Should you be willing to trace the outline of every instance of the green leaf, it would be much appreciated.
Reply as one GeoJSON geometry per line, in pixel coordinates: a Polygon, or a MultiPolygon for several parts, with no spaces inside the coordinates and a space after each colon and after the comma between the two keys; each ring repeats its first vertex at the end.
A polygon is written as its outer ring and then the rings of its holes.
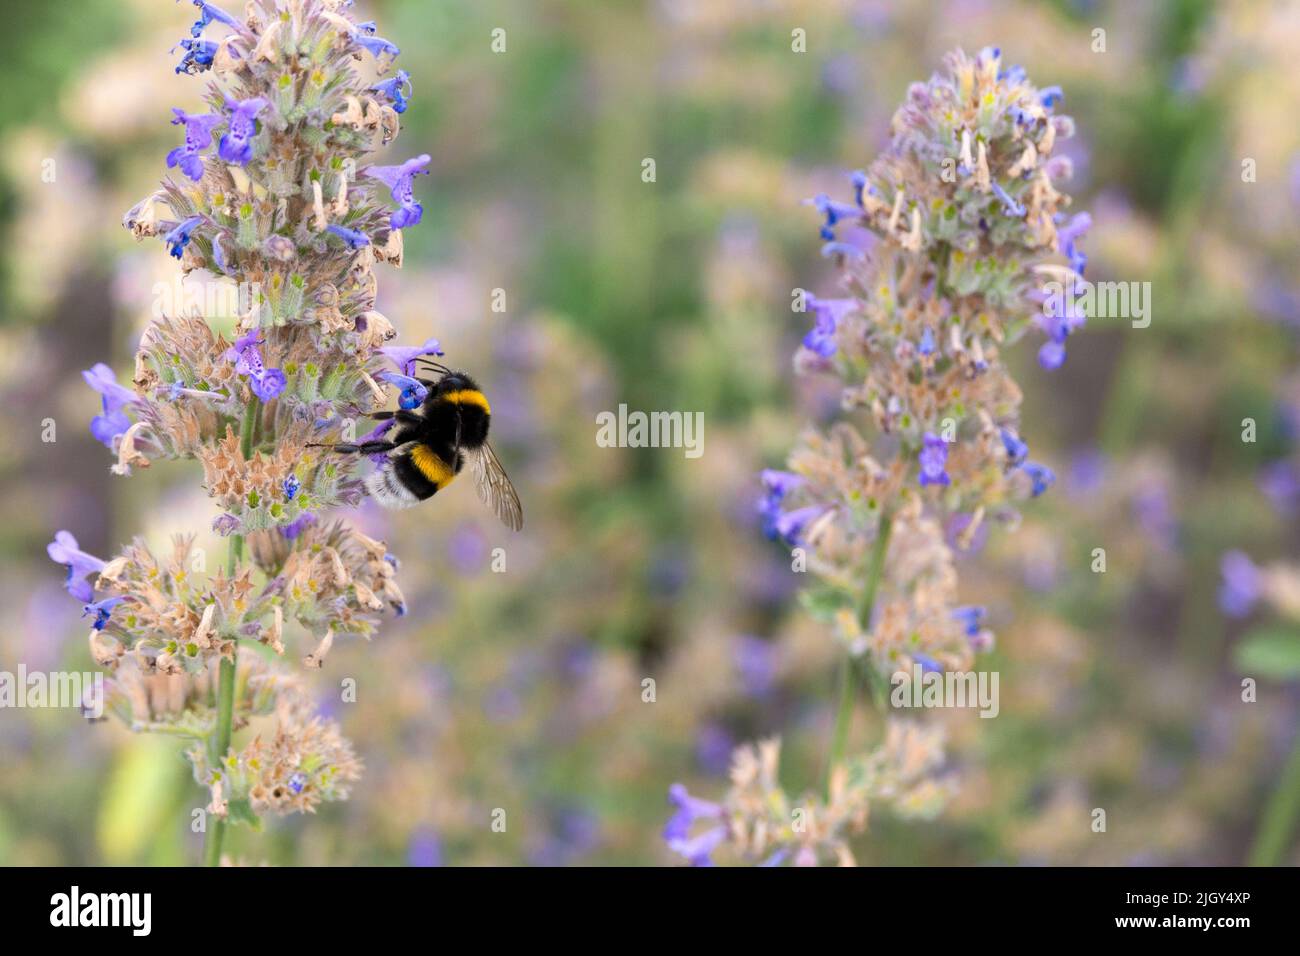
{"type": "Polygon", "coordinates": [[[237,799],[228,802],[228,821],[233,824],[244,824],[249,826],[255,831],[261,832],[262,826],[262,820],[253,810],[248,799],[237,799]]]}
{"type": "Polygon", "coordinates": [[[854,597],[848,592],[839,588],[827,587],[802,591],[799,596],[800,603],[807,613],[815,619],[826,622],[833,620],[837,612],[844,608],[852,607],[854,597]]]}
{"type": "Polygon", "coordinates": [[[1248,676],[1260,676],[1281,680],[1300,677],[1300,632],[1278,627],[1269,627],[1254,631],[1243,638],[1236,650],[1235,658],[1238,669],[1248,676]]]}

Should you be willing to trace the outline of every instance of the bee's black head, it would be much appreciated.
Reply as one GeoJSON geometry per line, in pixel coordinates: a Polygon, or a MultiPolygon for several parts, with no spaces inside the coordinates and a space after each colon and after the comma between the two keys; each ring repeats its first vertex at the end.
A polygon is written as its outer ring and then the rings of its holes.
{"type": "Polygon", "coordinates": [[[438,386],[438,392],[454,391],[461,389],[468,389],[479,390],[478,384],[465,372],[452,369],[428,357],[422,357],[416,360],[424,372],[432,371],[439,373],[438,386]]]}
{"type": "Polygon", "coordinates": [[[443,393],[466,390],[481,391],[477,383],[465,372],[448,369],[438,381],[438,392],[443,393]]]}

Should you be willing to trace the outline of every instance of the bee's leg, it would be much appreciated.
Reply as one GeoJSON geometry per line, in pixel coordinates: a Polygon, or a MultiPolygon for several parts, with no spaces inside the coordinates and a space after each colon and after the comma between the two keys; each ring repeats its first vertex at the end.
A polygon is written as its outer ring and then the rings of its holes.
{"type": "Polygon", "coordinates": [[[419,425],[423,423],[423,419],[412,411],[400,410],[380,411],[365,413],[365,417],[386,421],[394,420],[400,424],[409,425],[419,425]]]}
{"type": "Polygon", "coordinates": [[[320,447],[329,449],[337,452],[351,454],[363,454],[368,455],[386,453],[400,446],[397,442],[379,440],[381,441],[368,441],[360,444],[350,443],[331,444],[319,443],[311,443],[306,447],[320,447]]]}

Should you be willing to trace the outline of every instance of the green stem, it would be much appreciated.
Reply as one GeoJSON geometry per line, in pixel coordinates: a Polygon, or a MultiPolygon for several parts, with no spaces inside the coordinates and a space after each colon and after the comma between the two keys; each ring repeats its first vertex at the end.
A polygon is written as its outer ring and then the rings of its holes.
{"type": "Polygon", "coordinates": [[[260,400],[254,395],[245,408],[245,414],[240,428],[241,454],[245,461],[251,458],[254,435],[260,424],[260,400]]]}
{"type": "Polygon", "coordinates": [[[183,738],[203,740],[207,735],[200,731],[178,727],[174,725],[149,722],[138,722],[131,725],[132,731],[136,733],[146,733],[175,736],[183,738]]]}
{"type": "MultiPolygon", "coordinates": [[[[841,762],[850,726],[857,685],[855,662],[851,656],[846,656],[842,663],[838,705],[827,765],[827,788],[835,767],[841,762]]],[[[882,575],[892,529],[892,514],[885,512],[881,518],[877,536],[870,556],[862,598],[858,608],[858,620],[863,631],[869,628],[879,585],[882,575]]]]}
{"type": "Polygon", "coordinates": [[[858,620],[860,628],[864,631],[869,630],[877,592],[882,575],[892,529],[892,513],[886,512],[881,517],[877,536],[872,551],[864,593],[858,609],[858,620]]]}
{"type": "Polygon", "coordinates": [[[1297,816],[1300,816],[1300,734],[1297,735],[1294,747],[1266,809],[1248,862],[1253,866],[1275,866],[1280,865],[1290,844],[1297,816]]]}
{"type": "MultiPolygon", "coordinates": [[[[233,716],[235,693],[236,663],[239,648],[236,644],[234,660],[222,658],[219,664],[216,729],[212,740],[211,762],[215,772],[225,774],[225,760],[230,748],[233,731],[233,716]]],[[[250,457],[261,402],[254,396],[246,407],[240,430],[241,453],[246,462],[250,457]]],[[[219,866],[226,825],[223,819],[214,817],[207,831],[204,859],[205,866],[219,866]]],[[[234,577],[244,553],[244,539],[242,535],[236,535],[231,538],[227,562],[227,576],[234,577]]]]}
{"type": "MultiPolygon", "coordinates": [[[[218,708],[214,752],[215,760],[214,767],[224,775],[225,757],[229,749],[232,733],[235,674],[235,663],[223,657],[220,664],[218,691],[218,708]]],[[[221,853],[225,832],[225,820],[214,816],[207,831],[207,841],[205,847],[205,866],[220,866],[221,853]]]]}

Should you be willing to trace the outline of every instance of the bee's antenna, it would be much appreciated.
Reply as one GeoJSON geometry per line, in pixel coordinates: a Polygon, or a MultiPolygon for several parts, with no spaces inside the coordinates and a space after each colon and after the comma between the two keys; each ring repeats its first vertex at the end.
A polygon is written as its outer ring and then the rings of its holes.
{"type": "Polygon", "coordinates": [[[446,366],[425,357],[419,357],[416,361],[427,365],[442,374],[450,374],[451,370],[446,366]]]}

